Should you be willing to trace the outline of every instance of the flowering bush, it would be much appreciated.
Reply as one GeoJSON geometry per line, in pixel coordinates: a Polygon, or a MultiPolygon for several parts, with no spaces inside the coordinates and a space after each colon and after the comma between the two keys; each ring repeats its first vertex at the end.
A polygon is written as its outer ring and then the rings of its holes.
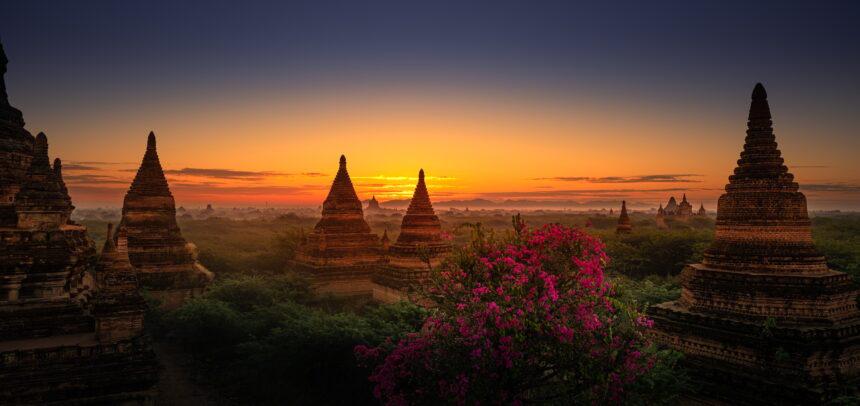
{"type": "Polygon", "coordinates": [[[626,390],[655,364],[653,353],[644,351],[648,344],[643,333],[652,322],[614,300],[612,287],[603,275],[607,259],[600,241],[579,230],[559,225],[548,225],[536,230],[528,230],[520,219],[514,218],[514,233],[503,241],[488,238],[478,229],[473,244],[456,249],[453,256],[434,277],[427,294],[438,306],[419,332],[375,348],[356,347],[357,358],[373,368],[370,380],[375,384],[374,395],[389,405],[451,403],[455,404],[546,402],[606,403],[625,401],[626,390]]]}

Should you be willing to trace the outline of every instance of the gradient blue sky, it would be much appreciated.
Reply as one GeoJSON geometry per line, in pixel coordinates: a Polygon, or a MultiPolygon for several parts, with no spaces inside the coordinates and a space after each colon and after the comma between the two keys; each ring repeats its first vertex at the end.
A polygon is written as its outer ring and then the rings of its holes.
{"type": "MultiPolygon", "coordinates": [[[[443,197],[546,197],[545,190],[569,190],[564,182],[533,185],[535,178],[633,176],[700,174],[701,201],[714,201],[743,143],[743,115],[753,83],[765,82],[774,110],[778,139],[799,181],[816,186],[807,190],[822,207],[856,207],[860,193],[860,166],[855,158],[860,149],[860,7],[857,2],[560,2],[379,2],[183,1],[111,2],[12,1],[0,3],[0,36],[11,61],[6,78],[12,104],[24,111],[30,131],[47,130],[54,153],[72,161],[138,162],[145,134],[152,128],[159,134],[161,152],[170,167],[327,174],[342,151],[349,154],[352,172],[370,177],[413,175],[412,168],[434,165],[460,181],[443,197]],[[259,112],[273,105],[313,110],[324,94],[341,106],[373,105],[360,112],[380,122],[390,113],[396,123],[414,116],[385,109],[389,106],[428,107],[426,121],[441,120],[465,110],[464,123],[478,122],[478,111],[489,114],[482,123],[493,121],[493,116],[538,115],[546,123],[559,123],[557,132],[577,131],[576,123],[565,122],[564,108],[583,110],[582,128],[596,140],[590,160],[618,159],[610,168],[599,165],[554,165],[530,171],[511,186],[490,182],[488,173],[435,161],[453,158],[422,156],[419,162],[384,162],[373,152],[402,138],[407,145],[418,141],[398,132],[409,125],[378,128],[381,143],[368,148],[350,147],[367,138],[333,137],[337,145],[306,160],[294,154],[320,145],[304,143],[316,135],[272,124],[242,132],[240,123],[230,128],[243,144],[268,139],[261,131],[283,132],[289,151],[254,158],[260,152],[230,141],[231,133],[214,134],[210,118],[234,117],[239,123],[261,120],[259,112]],[[228,150],[237,157],[206,155],[207,146],[225,156],[228,150]],[[607,123],[607,135],[599,132],[601,121],[607,123]],[[550,114],[546,106],[563,106],[550,114]],[[443,107],[463,102],[461,109],[443,107]]],[[[283,193],[305,196],[295,202],[310,202],[324,193],[326,178],[315,181],[282,181],[283,193]]],[[[509,134],[523,143],[554,143],[559,135],[509,134]]],[[[89,195],[83,187],[75,201],[110,201],[110,193],[89,195]]],[[[517,148],[517,141],[489,142],[486,148],[517,148]]],[[[269,120],[290,122],[294,117],[267,111],[269,120]]],[[[484,124],[472,137],[492,135],[492,125],[484,124]]],[[[421,129],[427,143],[439,129],[421,129]]],[[[194,193],[175,186],[179,200],[194,193]]],[[[662,196],[642,196],[642,202],[664,200],[662,196]]],[[[466,149],[482,144],[475,138],[464,143],[466,149]]],[[[579,144],[558,143],[568,149],[579,144]]]]}

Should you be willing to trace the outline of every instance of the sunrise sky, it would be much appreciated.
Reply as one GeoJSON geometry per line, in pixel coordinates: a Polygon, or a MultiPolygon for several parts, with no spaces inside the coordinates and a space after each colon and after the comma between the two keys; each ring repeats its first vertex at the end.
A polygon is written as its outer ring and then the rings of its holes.
{"type": "Polygon", "coordinates": [[[410,198],[419,168],[425,168],[433,201],[477,199],[555,201],[567,206],[612,206],[625,198],[641,209],[686,192],[693,204],[712,209],[742,149],[750,91],[759,80],[767,88],[780,149],[814,209],[860,209],[860,7],[850,2],[768,3],[718,2],[692,8],[685,2],[582,3],[570,2],[375,2],[182,2],[72,2],[30,1],[0,3],[0,37],[10,61],[5,77],[11,104],[22,110],[30,132],[47,132],[51,155],[63,157],[65,178],[77,207],[118,206],[144,152],[148,131],[156,131],[160,156],[178,204],[316,206],[324,199],[342,153],[361,199],[375,195],[382,201],[410,198]]]}

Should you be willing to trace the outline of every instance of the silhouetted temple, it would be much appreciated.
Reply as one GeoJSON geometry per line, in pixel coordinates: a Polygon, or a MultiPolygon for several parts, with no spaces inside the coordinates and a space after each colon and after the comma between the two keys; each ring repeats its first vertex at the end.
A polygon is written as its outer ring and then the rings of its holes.
{"type": "Polygon", "coordinates": [[[355,295],[372,295],[372,275],[382,262],[381,244],[378,236],[372,233],[363,215],[362,204],[356,193],[346,168],[346,158],[341,155],[338,170],[328,195],[323,204],[322,217],[297,251],[295,261],[297,268],[311,276],[314,285],[319,292],[348,296],[355,295]]]}
{"type": "Polygon", "coordinates": [[[374,195],[368,202],[367,211],[376,211],[381,210],[381,208],[377,199],[376,199],[374,195]]]}
{"type": "Polygon", "coordinates": [[[420,169],[418,176],[418,181],[406,214],[402,220],[400,233],[396,242],[388,249],[387,264],[376,275],[374,280],[378,286],[374,289],[374,298],[384,301],[395,301],[408,298],[409,293],[427,280],[430,270],[439,266],[444,256],[451,252],[452,246],[443,236],[440,221],[433,208],[425,182],[424,170],[420,169]]]}
{"type": "Polygon", "coordinates": [[[616,233],[629,233],[632,231],[632,227],[631,223],[626,207],[626,201],[622,201],[622,206],[616,229],[616,233]]]}
{"type": "MultiPolygon", "coordinates": [[[[0,404],[58,404],[143,402],[150,399],[157,372],[153,353],[142,331],[142,319],[137,316],[129,323],[118,303],[108,301],[110,283],[96,284],[90,269],[96,260],[96,250],[84,227],[69,220],[73,207],[62,178],[61,163],[57,159],[52,169],[48,155],[48,139],[42,132],[35,138],[25,129],[22,113],[9,105],[4,82],[7,60],[0,44],[0,404]]],[[[142,318],[142,309],[133,310],[142,318]]]]}
{"type": "Polygon", "coordinates": [[[154,133],[150,132],[147,141],[147,148],[141,164],[123,202],[122,219],[119,228],[127,234],[129,258],[137,272],[141,286],[145,288],[167,308],[177,307],[186,299],[202,293],[212,280],[214,276],[198,262],[196,248],[182,237],[176,218],[175,202],[162,169],[156,149],[156,139],[154,133]]]}
{"type": "Polygon", "coordinates": [[[698,401],[723,401],[729,404],[818,404],[831,397],[838,386],[856,390],[860,373],[860,313],[857,302],[858,293],[848,275],[828,269],[825,259],[814,246],[805,198],[785,166],[773,134],[771,116],[765,90],[761,84],[757,84],[752,94],[746,140],[735,170],[718,202],[715,239],[700,263],[687,266],[681,274],[682,292],[679,300],[651,307],[659,340],[685,353],[699,391],[691,396],[698,401]]]}

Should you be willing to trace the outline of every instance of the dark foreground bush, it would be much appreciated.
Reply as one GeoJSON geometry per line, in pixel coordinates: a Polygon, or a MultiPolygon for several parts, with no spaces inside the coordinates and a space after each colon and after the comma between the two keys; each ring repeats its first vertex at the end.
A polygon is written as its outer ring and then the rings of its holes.
{"type": "Polygon", "coordinates": [[[371,388],[366,378],[368,372],[357,368],[352,350],[357,345],[378,345],[387,337],[399,337],[418,328],[425,317],[425,311],[413,305],[403,303],[383,306],[367,306],[360,312],[330,312],[303,304],[309,297],[306,286],[296,279],[288,277],[244,277],[220,283],[205,296],[191,301],[179,309],[165,316],[164,323],[169,338],[180,345],[197,360],[207,381],[223,390],[226,395],[245,403],[284,404],[357,404],[372,403],[371,388]]]}

